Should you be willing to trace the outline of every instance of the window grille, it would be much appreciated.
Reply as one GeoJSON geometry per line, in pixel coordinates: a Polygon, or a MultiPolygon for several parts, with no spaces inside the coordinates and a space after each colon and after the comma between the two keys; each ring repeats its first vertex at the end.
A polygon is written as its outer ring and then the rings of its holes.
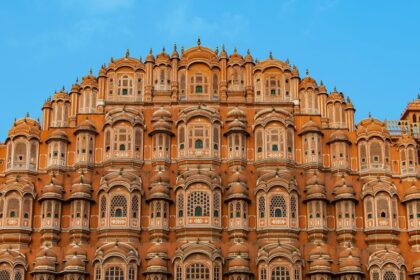
{"type": "Polygon", "coordinates": [[[276,195],[271,198],[270,213],[270,217],[285,217],[287,216],[287,212],[286,203],[282,195],[276,195]]]}
{"type": "Polygon", "coordinates": [[[121,195],[117,195],[112,198],[111,205],[111,217],[126,217],[127,215],[127,201],[125,197],[121,195]]]}
{"type": "Polygon", "coordinates": [[[259,214],[260,218],[264,218],[265,216],[265,199],[262,195],[260,198],[259,196],[259,205],[258,203],[259,210],[259,214]]]}
{"type": "Polygon", "coordinates": [[[187,267],[186,272],[186,280],[203,280],[210,279],[210,275],[209,268],[204,265],[200,263],[195,263],[187,267]]]}
{"type": "Polygon", "coordinates": [[[200,191],[197,191],[190,193],[188,197],[188,215],[189,217],[196,216],[209,216],[209,195],[205,192],[200,191]]]}
{"type": "Polygon", "coordinates": [[[290,276],[289,272],[287,268],[282,266],[280,266],[274,268],[271,273],[271,280],[290,280],[290,276]]]}
{"type": "Polygon", "coordinates": [[[123,271],[120,267],[116,266],[112,266],[108,268],[105,273],[105,280],[124,280],[124,275],[123,271]]]}

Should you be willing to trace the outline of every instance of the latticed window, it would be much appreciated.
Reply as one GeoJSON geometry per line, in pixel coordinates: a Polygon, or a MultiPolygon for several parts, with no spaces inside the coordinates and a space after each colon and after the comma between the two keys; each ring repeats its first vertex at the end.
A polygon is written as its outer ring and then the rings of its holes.
{"type": "Polygon", "coordinates": [[[378,218],[388,218],[389,216],[389,203],[387,199],[385,198],[378,198],[377,203],[377,212],[378,218]]]}
{"type": "Polygon", "coordinates": [[[105,195],[104,194],[101,198],[100,203],[100,216],[101,218],[105,218],[107,209],[107,203],[105,195]]]}
{"type": "Polygon", "coordinates": [[[296,218],[297,216],[297,206],[296,199],[295,195],[292,195],[290,201],[291,214],[291,218],[296,218]]]}
{"type": "Polygon", "coordinates": [[[190,217],[194,216],[198,217],[203,216],[209,216],[209,197],[208,193],[200,191],[194,191],[188,195],[188,216],[190,217]]]}
{"type": "Polygon", "coordinates": [[[240,218],[241,216],[241,206],[240,202],[236,202],[235,211],[235,216],[236,218],[240,218]]]}
{"type": "Polygon", "coordinates": [[[207,77],[200,73],[198,73],[194,75],[196,76],[191,77],[190,92],[193,94],[208,94],[208,81],[207,77]]]}
{"type": "Polygon", "coordinates": [[[373,272],[372,275],[372,280],[379,280],[379,272],[373,272]]]}
{"type": "Polygon", "coordinates": [[[256,131],[256,152],[258,153],[262,153],[263,151],[263,132],[261,130],[257,130],[259,131],[256,131]]]}
{"type": "Polygon", "coordinates": [[[182,267],[178,265],[176,268],[176,280],[183,280],[182,275],[182,267]]]}
{"type": "Polygon", "coordinates": [[[124,75],[119,79],[118,84],[117,94],[120,95],[126,96],[127,95],[132,95],[133,91],[133,85],[132,80],[128,75],[124,75]]]}
{"type": "Polygon", "coordinates": [[[261,269],[260,277],[261,275],[261,280],[267,280],[267,272],[265,268],[261,269]]]}
{"type": "Polygon", "coordinates": [[[133,266],[134,265],[130,265],[128,269],[128,280],[134,280],[135,278],[135,270],[133,266]]]}
{"type": "Polygon", "coordinates": [[[132,142],[131,136],[131,132],[128,127],[121,127],[119,128],[115,128],[114,131],[115,132],[114,137],[114,150],[117,151],[131,151],[131,140],[132,142]]]}
{"type": "Polygon", "coordinates": [[[271,273],[271,280],[290,280],[290,274],[287,268],[282,266],[280,266],[274,268],[271,273]]]}
{"type": "Polygon", "coordinates": [[[136,218],[138,217],[139,203],[139,199],[137,195],[135,195],[134,197],[133,195],[131,207],[132,208],[131,211],[132,218],[136,218]]]}
{"type": "Polygon", "coordinates": [[[177,203],[178,217],[183,217],[184,215],[184,194],[182,193],[178,193],[177,199],[177,203]]]}
{"type": "Polygon", "coordinates": [[[363,142],[361,145],[360,143],[360,154],[361,168],[362,170],[366,168],[367,164],[367,157],[366,146],[363,142]]]}
{"type": "Polygon", "coordinates": [[[179,136],[178,134],[179,141],[178,139],[179,144],[179,148],[180,150],[184,150],[185,146],[185,129],[182,125],[179,129],[179,136]]]}
{"type": "Polygon", "coordinates": [[[298,267],[297,266],[294,270],[294,280],[300,280],[300,268],[298,267]]]}
{"type": "Polygon", "coordinates": [[[112,266],[108,268],[105,273],[105,280],[124,280],[124,275],[123,271],[120,267],[116,266],[112,266]]]}
{"type": "Polygon", "coordinates": [[[0,280],[10,280],[10,273],[8,271],[4,270],[0,270],[0,280]]]}
{"type": "Polygon", "coordinates": [[[260,198],[259,196],[258,206],[259,210],[259,214],[260,218],[264,218],[265,216],[265,199],[262,195],[260,198]]]}
{"type": "Polygon", "coordinates": [[[113,197],[111,201],[111,217],[126,217],[127,215],[127,200],[124,196],[120,195],[117,195],[113,197]]]}
{"type": "Polygon", "coordinates": [[[199,263],[195,263],[187,267],[186,272],[186,280],[206,280],[210,279],[210,273],[209,268],[204,265],[204,264],[199,263]]]}
{"type": "Polygon", "coordinates": [[[219,217],[220,205],[220,196],[218,191],[216,191],[215,193],[214,191],[214,196],[213,207],[214,207],[213,211],[214,217],[219,217]]]}
{"type": "Polygon", "coordinates": [[[8,201],[8,212],[7,210],[8,217],[13,218],[17,218],[19,215],[20,203],[18,199],[14,198],[10,198],[8,201]]]}
{"type": "Polygon", "coordinates": [[[220,266],[218,263],[216,263],[213,270],[213,279],[216,280],[220,280],[220,275],[221,271],[220,266]]]}
{"type": "Polygon", "coordinates": [[[285,199],[280,195],[276,195],[272,197],[270,203],[270,217],[286,217],[287,215],[287,211],[285,199]]]}
{"type": "Polygon", "coordinates": [[[371,163],[374,164],[372,167],[376,166],[374,165],[376,164],[380,164],[383,162],[382,157],[382,150],[381,146],[378,141],[377,143],[376,141],[370,144],[370,153],[371,163]]]}
{"type": "MultiPolygon", "coordinates": [[[[32,206],[31,200],[30,198],[26,198],[24,199],[23,210],[23,215],[24,219],[28,219],[30,218],[31,204],[32,206]]],[[[1,212],[2,210],[2,209],[0,210],[1,212]]]]}
{"type": "Polygon", "coordinates": [[[95,274],[95,280],[101,280],[101,267],[100,265],[96,265],[95,274]]]}
{"type": "Polygon", "coordinates": [[[14,276],[14,280],[22,280],[23,278],[21,271],[16,271],[18,272],[15,272],[14,276]]]}
{"type": "Polygon", "coordinates": [[[397,280],[397,277],[395,273],[391,271],[386,271],[383,275],[383,280],[397,280]]]}

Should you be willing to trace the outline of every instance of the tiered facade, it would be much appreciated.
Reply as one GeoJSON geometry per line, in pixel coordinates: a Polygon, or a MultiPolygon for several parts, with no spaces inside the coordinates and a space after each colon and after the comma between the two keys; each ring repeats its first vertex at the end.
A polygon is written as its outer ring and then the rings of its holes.
{"type": "Polygon", "coordinates": [[[162,52],[154,57],[151,51],[144,61],[126,55],[103,66],[96,77],[91,72],[67,92],[63,89],[45,102],[41,124],[28,116],[15,121],[4,144],[0,145],[0,280],[85,280],[164,280],[169,279],[258,280],[357,280],[362,279],[385,280],[420,279],[420,185],[417,181],[420,99],[410,103],[399,121],[382,122],[369,116],[355,126],[353,104],[335,89],[328,94],[326,87],[309,76],[300,77],[296,67],[271,57],[258,63],[249,52],[244,57],[236,52],[228,56],[225,50],[211,50],[198,43],[196,47],[178,53],[175,47],[171,55],[162,52]]]}

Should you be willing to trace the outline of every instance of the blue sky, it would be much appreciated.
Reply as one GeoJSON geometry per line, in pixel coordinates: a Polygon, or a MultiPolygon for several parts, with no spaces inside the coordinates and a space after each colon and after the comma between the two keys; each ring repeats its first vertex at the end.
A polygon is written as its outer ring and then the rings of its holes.
{"type": "Polygon", "coordinates": [[[330,92],[336,84],[338,90],[351,97],[357,110],[356,117],[357,122],[369,113],[380,119],[397,119],[407,103],[415,98],[420,91],[420,1],[360,1],[328,0],[300,1],[296,0],[248,1],[198,1],[190,0],[164,1],[107,0],[18,0],[3,2],[0,11],[0,52],[3,63],[0,73],[0,141],[4,139],[15,118],[23,117],[28,111],[32,117],[41,117],[41,108],[45,99],[63,86],[68,89],[76,79],[88,74],[90,67],[96,74],[101,64],[109,62],[110,58],[123,56],[126,48],[130,48],[132,57],[145,57],[151,47],[158,53],[164,46],[170,52],[174,43],[187,48],[196,45],[197,35],[201,37],[202,44],[213,48],[224,44],[230,54],[235,47],[244,54],[249,47],[254,58],[265,59],[271,50],[274,57],[284,60],[288,57],[292,64],[296,64],[303,76],[307,67],[312,77],[323,81],[330,92]]]}

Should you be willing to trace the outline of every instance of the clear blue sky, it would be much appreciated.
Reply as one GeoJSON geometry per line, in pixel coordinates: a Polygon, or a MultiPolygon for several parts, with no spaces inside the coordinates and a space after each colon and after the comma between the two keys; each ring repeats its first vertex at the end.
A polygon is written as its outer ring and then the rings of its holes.
{"type": "Polygon", "coordinates": [[[360,1],[328,0],[300,1],[296,0],[248,1],[206,1],[184,0],[170,1],[100,0],[18,0],[2,2],[0,12],[0,50],[3,66],[0,71],[0,141],[4,140],[14,118],[21,118],[28,112],[35,117],[41,117],[41,108],[45,99],[63,86],[68,89],[77,78],[87,74],[91,67],[96,74],[102,63],[109,62],[110,58],[123,56],[126,48],[130,48],[132,57],[145,57],[150,48],[159,53],[164,45],[171,52],[174,42],[186,48],[195,45],[198,34],[201,38],[202,44],[213,48],[225,44],[229,54],[235,47],[243,54],[249,48],[254,58],[267,58],[271,50],[276,58],[283,59],[289,58],[292,64],[296,64],[304,76],[306,67],[317,81],[322,79],[330,92],[336,84],[338,90],[350,96],[357,110],[356,117],[357,121],[367,116],[368,112],[380,119],[397,119],[407,103],[416,97],[420,90],[420,1],[360,1]]]}

